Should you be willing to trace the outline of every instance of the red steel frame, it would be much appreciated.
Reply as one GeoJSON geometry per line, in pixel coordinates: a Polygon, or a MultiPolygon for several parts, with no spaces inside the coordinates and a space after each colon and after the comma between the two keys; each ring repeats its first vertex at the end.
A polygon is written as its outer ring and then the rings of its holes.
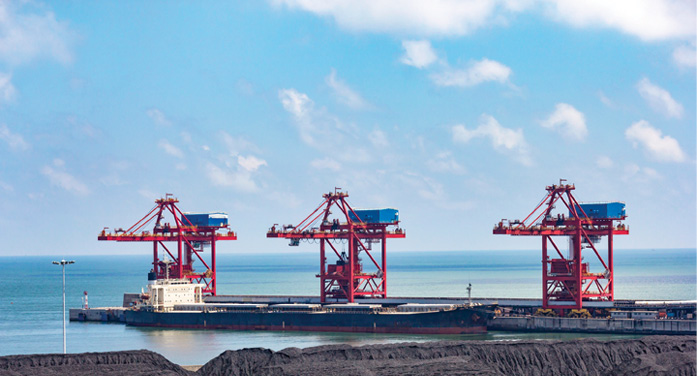
{"type": "Polygon", "coordinates": [[[388,226],[398,226],[399,221],[388,223],[368,223],[352,220],[349,213],[359,218],[345,199],[349,195],[336,188],[335,192],[322,195],[324,200],[314,211],[296,226],[284,226],[283,230],[277,230],[275,224],[267,234],[267,238],[289,238],[292,245],[298,245],[300,240],[319,241],[320,247],[320,274],[316,275],[320,280],[321,302],[325,303],[328,298],[353,302],[357,297],[372,298],[387,298],[386,247],[386,238],[403,238],[407,235],[402,229],[388,230],[388,226]],[[365,273],[359,256],[361,252],[365,253],[376,268],[375,272],[365,273]],[[381,263],[371,255],[371,244],[381,242],[381,263]],[[326,252],[328,247],[339,258],[335,264],[327,264],[326,252]],[[338,243],[346,241],[348,254],[343,257],[334,245],[338,243]],[[338,207],[340,218],[330,219],[332,206],[338,207]],[[312,226],[319,221],[319,227],[312,226]]]}
{"type": "Polygon", "coordinates": [[[169,264],[169,278],[187,278],[196,283],[203,283],[206,287],[201,291],[205,294],[216,295],[216,240],[236,240],[237,236],[234,232],[228,229],[228,225],[220,226],[194,226],[182,213],[176,204],[180,201],[168,196],[157,200],[155,200],[156,206],[136,223],[126,230],[118,229],[111,233],[104,230],[98,235],[98,240],[106,240],[122,242],[153,242],[153,269],[158,279],[165,279],[165,264],[159,259],[158,252],[160,246],[173,261],[169,264]],[[197,259],[205,266],[205,273],[195,273],[192,263],[197,259]],[[211,247],[211,255],[208,263],[201,254],[208,243],[211,247]],[[165,245],[165,242],[176,242],[177,249],[175,254],[165,245]],[[154,228],[151,232],[143,229],[155,219],[154,228]],[[164,218],[171,215],[174,224],[163,223],[164,218]],[[226,232],[218,233],[221,230],[229,230],[226,232]]]}
{"type": "Polygon", "coordinates": [[[623,221],[626,216],[619,218],[590,218],[583,210],[571,192],[575,189],[574,185],[563,185],[561,180],[560,184],[546,187],[547,195],[523,221],[509,221],[503,220],[494,228],[493,233],[517,236],[542,236],[542,252],[543,308],[564,309],[582,309],[584,301],[614,301],[613,235],[628,235],[628,227],[621,223],[615,225],[613,221],[623,221]],[[583,249],[591,249],[605,270],[603,273],[589,273],[588,263],[583,263],[583,249]],[[570,258],[565,258],[552,236],[569,236],[570,258]],[[608,253],[605,260],[593,243],[602,236],[607,236],[608,253]],[[571,215],[558,214],[553,216],[552,211],[560,201],[571,215]],[[554,255],[559,259],[550,259],[548,252],[550,244],[554,255]]]}

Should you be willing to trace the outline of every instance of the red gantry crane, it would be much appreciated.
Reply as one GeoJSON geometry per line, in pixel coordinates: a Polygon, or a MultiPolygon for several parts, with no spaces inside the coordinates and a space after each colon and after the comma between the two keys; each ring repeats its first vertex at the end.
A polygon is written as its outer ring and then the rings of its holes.
{"type": "Polygon", "coordinates": [[[216,241],[221,240],[237,240],[237,235],[229,229],[227,215],[223,213],[183,213],[177,206],[178,200],[167,193],[165,198],[157,199],[155,207],[131,227],[126,230],[117,229],[110,233],[106,227],[99,235],[97,240],[102,240],[122,242],[153,242],[153,272],[157,279],[174,278],[187,278],[196,283],[202,283],[206,287],[201,291],[205,294],[216,295],[216,241]],[[201,262],[206,271],[196,272],[192,265],[197,259],[201,262]],[[159,246],[172,260],[159,260],[159,246]],[[210,258],[208,262],[201,255],[207,246],[210,246],[210,258]],[[166,242],[176,242],[176,248],[174,252],[167,247],[166,242]],[[154,221],[154,228],[150,231],[144,229],[154,221]]]}
{"type": "Polygon", "coordinates": [[[582,309],[584,301],[614,301],[613,236],[629,234],[628,228],[621,222],[615,225],[615,221],[625,220],[625,203],[619,202],[579,203],[572,194],[576,186],[565,184],[562,178],[559,185],[546,186],[547,194],[532,212],[523,220],[508,221],[504,219],[496,225],[492,233],[519,236],[542,236],[542,256],[543,308],[559,310],[572,309],[582,309]],[[583,250],[591,250],[603,270],[599,273],[590,273],[588,262],[584,262],[583,250]],[[567,236],[569,244],[568,255],[564,255],[559,245],[552,237],[567,236]],[[602,236],[607,236],[607,258],[603,258],[594,244],[600,241],[602,236]],[[558,205],[565,213],[551,213],[558,205]],[[553,251],[551,259],[547,254],[550,244],[553,251]]]}
{"type": "Polygon", "coordinates": [[[353,303],[355,298],[387,298],[386,251],[386,238],[404,238],[406,233],[398,227],[391,231],[387,228],[399,224],[398,211],[393,208],[353,210],[346,200],[348,194],[335,187],[335,191],[323,195],[324,200],[314,211],[296,226],[287,225],[278,230],[275,224],[267,234],[267,238],[289,238],[291,247],[299,245],[300,241],[320,242],[320,272],[317,276],[320,280],[321,302],[325,303],[327,298],[345,300],[353,303]],[[374,272],[364,272],[361,255],[367,256],[376,269],[374,272]],[[381,242],[381,263],[371,255],[372,245],[381,242]],[[337,261],[333,264],[328,264],[325,255],[327,247],[336,255],[337,261]],[[346,251],[341,252],[337,249],[336,244],[346,244],[346,251]],[[336,217],[332,217],[332,208],[337,210],[336,217]]]}

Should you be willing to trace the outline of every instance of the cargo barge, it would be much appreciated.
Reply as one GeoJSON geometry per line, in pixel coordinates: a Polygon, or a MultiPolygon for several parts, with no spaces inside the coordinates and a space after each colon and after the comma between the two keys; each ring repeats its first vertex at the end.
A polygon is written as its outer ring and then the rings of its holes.
{"type": "Polygon", "coordinates": [[[339,304],[310,304],[204,303],[202,297],[203,285],[192,283],[187,279],[158,279],[149,282],[147,293],[142,294],[142,302],[124,312],[125,324],[133,326],[199,329],[256,330],[298,331],[390,333],[423,334],[466,334],[485,333],[490,313],[483,308],[454,304],[405,304],[394,306],[385,306],[378,304],[343,303],[339,304]]]}

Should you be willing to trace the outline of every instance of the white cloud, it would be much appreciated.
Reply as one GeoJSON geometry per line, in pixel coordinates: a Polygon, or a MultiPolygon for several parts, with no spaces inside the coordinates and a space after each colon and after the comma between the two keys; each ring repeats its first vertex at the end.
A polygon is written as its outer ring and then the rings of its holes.
{"type": "Polygon", "coordinates": [[[270,0],[276,5],[306,11],[321,17],[333,18],[339,27],[347,30],[394,34],[401,36],[460,36],[470,34],[480,28],[493,25],[507,25],[511,16],[524,12],[546,16],[557,21],[581,28],[608,28],[649,41],[679,39],[688,40],[695,37],[695,2],[691,0],[610,0],[433,0],[426,2],[419,0],[270,0]]]}
{"type": "Polygon", "coordinates": [[[584,114],[579,111],[569,104],[563,103],[558,103],[555,108],[555,111],[545,120],[541,122],[542,126],[549,129],[556,129],[566,138],[572,140],[580,141],[584,140],[588,133],[584,114]]]}
{"type": "Polygon", "coordinates": [[[245,170],[251,172],[256,171],[260,167],[264,165],[268,165],[266,161],[255,157],[250,155],[251,156],[246,157],[239,155],[238,158],[238,164],[245,170]]]}
{"type": "Polygon", "coordinates": [[[449,198],[443,184],[432,178],[411,172],[405,172],[398,175],[394,178],[401,181],[403,185],[423,199],[429,201],[435,206],[441,209],[448,210],[463,211],[472,209],[475,205],[470,201],[459,201],[449,198]]]}
{"type": "Polygon", "coordinates": [[[668,117],[681,118],[683,113],[683,108],[681,104],[674,100],[670,93],[664,89],[654,84],[647,78],[643,78],[637,83],[636,88],[640,94],[653,109],[664,114],[668,117]]]}
{"type": "Polygon", "coordinates": [[[52,167],[47,165],[42,168],[41,173],[48,178],[51,184],[62,188],[71,193],[82,196],[89,194],[90,190],[86,185],[70,174],[64,171],[65,167],[64,161],[60,159],[55,159],[52,167]]]}
{"type": "Polygon", "coordinates": [[[368,136],[369,139],[372,144],[376,147],[388,147],[390,144],[388,139],[386,135],[382,130],[376,129],[371,132],[368,136]]]}
{"type": "Polygon", "coordinates": [[[158,146],[162,149],[168,154],[175,157],[180,158],[184,158],[184,153],[178,148],[170,143],[165,139],[163,139],[159,141],[158,146]]]}
{"type": "Polygon", "coordinates": [[[169,126],[172,124],[170,120],[169,121],[162,111],[156,108],[152,108],[146,111],[147,116],[151,118],[157,125],[165,126],[169,126]]]}
{"type": "Polygon", "coordinates": [[[461,174],[465,174],[465,169],[453,158],[452,153],[448,152],[441,152],[436,154],[433,158],[427,161],[426,163],[429,169],[435,172],[461,174]]]}
{"type": "Polygon", "coordinates": [[[12,192],[14,191],[14,187],[11,185],[2,181],[0,181],[0,188],[7,192],[12,192]]]}
{"type": "Polygon", "coordinates": [[[356,92],[336,76],[336,70],[332,68],[330,75],[326,77],[325,81],[330,88],[332,88],[339,102],[353,109],[363,109],[371,107],[361,95],[356,92]]]}
{"type": "Polygon", "coordinates": [[[363,0],[272,0],[276,5],[284,5],[291,9],[301,9],[320,16],[333,18],[340,27],[348,30],[357,31],[379,32],[412,35],[426,35],[443,36],[464,35],[468,34],[482,26],[492,17],[497,4],[497,0],[431,0],[426,3],[419,0],[383,0],[379,1],[363,0]]]}
{"type": "Polygon", "coordinates": [[[686,45],[680,46],[675,48],[672,56],[675,63],[679,66],[687,68],[695,68],[697,65],[697,51],[694,44],[690,45],[686,45]]]}
{"type": "MultiPolygon", "coordinates": [[[[232,156],[236,156],[245,151],[250,151],[256,153],[260,153],[260,148],[256,145],[243,137],[236,137],[232,136],[225,131],[221,131],[220,134],[223,140],[228,149],[229,154],[232,156]]],[[[202,147],[204,151],[208,151],[211,149],[205,145],[202,147]]]]}
{"type": "Polygon", "coordinates": [[[605,93],[601,91],[599,91],[598,94],[600,101],[608,107],[613,108],[615,107],[615,105],[613,101],[605,95],[605,93]]]}
{"type": "Polygon", "coordinates": [[[626,0],[616,0],[612,1],[602,0],[542,0],[543,4],[547,5],[547,14],[553,18],[570,24],[576,27],[602,27],[615,29],[627,34],[636,36],[645,41],[653,41],[675,39],[687,39],[695,36],[695,2],[691,0],[650,0],[646,1],[626,0]]]}
{"type": "Polygon", "coordinates": [[[651,126],[647,121],[641,120],[631,125],[625,132],[626,139],[633,143],[634,148],[641,146],[649,157],[662,162],[682,162],[686,160],[686,155],[682,150],[677,140],[667,135],[663,136],[661,131],[651,126]]]}
{"type": "Polygon", "coordinates": [[[206,174],[212,183],[215,185],[226,187],[230,187],[236,190],[244,192],[254,192],[258,190],[256,183],[252,179],[250,172],[245,170],[231,171],[222,169],[210,162],[206,166],[206,174]]]}
{"type": "Polygon", "coordinates": [[[494,149],[500,152],[512,153],[517,157],[517,161],[525,165],[531,165],[532,163],[529,153],[527,143],[524,138],[522,129],[515,130],[501,126],[496,119],[488,115],[482,115],[480,125],[476,128],[471,130],[461,125],[454,125],[451,130],[454,142],[464,144],[468,143],[472,138],[489,138],[494,149]]]}
{"type": "Polygon", "coordinates": [[[310,165],[314,168],[320,170],[325,169],[334,171],[338,171],[341,169],[341,165],[335,160],[330,158],[326,158],[322,159],[316,159],[312,161],[311,161],[310,165]]]}
{"type": "Polygon", "coordinates": [[[312,147],[342,161],[363,162],[370,160],[370,156],[362,146],[365,142],[355,143],[362,134],[353,124],[345,124],[322,108],[315,108],[314,103],[307,95],[294,89],[284,89],[279,91],[279,98],[285,110],[293,115],[294,124],[303,142],[312,147]]]}
{"type": "Polygon", "coordinates": [[[29,1],[0,1],[0,60],[4,61],[11,65],[16,66],[42,58],[48,58],[56,60],[62,63],[70,63],[73,59],[71,46],[76,38],[75,34],[70,28],[67,22],[57,21],[53,12],[48,12],[41,6],[32,7],[36,3],[29,1]]]}
{"type": "Polygon", "coordinates": [[[314,102],[305,94],[301,93],[294,89],[283,89],[279,91],[279,98],[285,110],[294,116],[302,141],[309,145],[316,145],[315,138],[315,132],[316,128],[313,123],[311,115],[314,106],[314,102]]]}
{"type": "Polygon", "coordinates": [[[467,68],[463,69],[447,69],[442,72],[430,75],[436,85],[443,86],[471,87],[486,82],[492,81],[502,83],[507,82],[512,72],[510,68],[498,62],[484,58],[480,61],[471,62],[467,68]]]}
{"type": "Polygon", "coordinates": [[[599,156],[596,160],[596,166],[603,169],[608,169],[613,167],[614,163],[611,158],[610,158],[606,156],[599,156]]]}
{"type": "Polygon", "coordinates": [[[428,40],[414,40],[412,41],[402,41],[402,46],[406,53],[401,57],[400,61],[405,64],[421,69],[427,67],[439,59],[428,40]]]}
{"type": "Polygon", "coordinates": [[[13,150],[25,150],[29,149],[29,145],[20,134],[14,133],[4,124],[0,126],[0,139],[7,143],[9,147],[13,150]]]}
{"type": "Polygon", "coordinates": [[[14,86],[11,81],[12,76],[10,74],[6,74],[0,73],[0,104],[6,103],[14,101],[17,92],[14,86]]]}
{"type": "Polygon", "coordinates": [[[653,180],[658,180],[663,177],[655,170],[651,168],[645,167],[643,168],[635,164],[629,164],[625,167],[622,179],[626,182],[643,183],[647,183],[653,180]]]}

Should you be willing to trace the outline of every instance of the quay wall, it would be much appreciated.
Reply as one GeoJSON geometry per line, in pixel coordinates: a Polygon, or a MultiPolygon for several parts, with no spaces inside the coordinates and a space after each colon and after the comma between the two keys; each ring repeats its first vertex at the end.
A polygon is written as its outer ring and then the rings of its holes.
{"type": "Polygon", "coordinates": [[[524,316],[526,317],[495,317],[490,319],[487,326],[488,330],[501,331],[553,332],[572,332],[595,333],[630,334],[697,335],[697,320],[658,320],[648,319],[644,320],[636,319],[612,319],[582,318],[548,317],[524,316]]]}

